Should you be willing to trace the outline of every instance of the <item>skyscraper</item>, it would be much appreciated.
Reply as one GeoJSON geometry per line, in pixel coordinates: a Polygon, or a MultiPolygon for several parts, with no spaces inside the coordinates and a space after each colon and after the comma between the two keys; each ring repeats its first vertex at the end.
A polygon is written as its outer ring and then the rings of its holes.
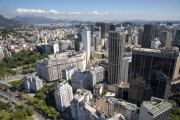
{"type": "Polygon", "coordinates": [[[172,33],[168,31],[163,31],[160,35],[160,37],[161,47],[165,47],[171,49],[172,39],[172,33]]]}
{"type": "Polygon", "coordinates": [[[142,36],[141,47],[144,48],[150,48],[151,41],[155,39],[154,38],[156,37],[156,30],[157,26],[155,25],[150,25],[152,24],[148,25],[149,24],[145,25],[144,26],[144,30],[142,36]]]}
{"type": "Polygon", "coordinates": [[[66,108],[70,106],[70,103],[73,99],[73,93],[72,88],[68,83],[67,81],[64,81],[60,83],[58,82],[56,83],[55,92],[55,98],[57,110],[58,108],[60,111],[64,111],[66,108]]]}
{"type": "Polygon", "coordinates": [[[129,101],[135,103],[139,105],[145,100],[150,100],[151,96],[162,98],[166,99],[168,97],[168,93],[170,89],[171,81],[176,79],[180,76],[179,72],[180,68],[180,57],[178,53],[173,51],[157,50],[153,49],[141,48],[135,48],[133,51],[131,68],[129,81],[130,79],[129,97],[129,101]]]}
{"type": "Polygon", "coordinates": [[[111,84],[120,84],[120,83],[122,80],[122,67],[123,51],[123,47],[126,35],[125,36],[125,32],[118,32],[113,31],[109,32],[109,44],[108,55],[109,53],[108,61],[109,59],[108,66],[109,66],[108,69],[108,83],[111,84]]]}
{"type": "Polygon", "coordinates": [[[132,60],[132,57],[124,57],[122,61],[122,79],[124,82],[128,82],[128,78],[130,65],[132,60]]]}
{"type": "Polygon", "coordinates": [[[180,30],[177,30],[176,33],[175,38],[174,45],[180,48],[180,30]]]}
{"type": "Polygon", "coordinates": [[[108,33],[110,28],[110,24],[108,23],[100,22],[96,22],[95,25],[97,27],[101,27],[101,38],[103,38],[108,37],[108,33]]]}
{"type": "Polygon", "coordinates": [[[91,40],[91,31],[87,30],[84,30],[82,34],[83,48],[83,49],[86,54],[86,62],[87,64],[90,58],[90,54],[91,40]]]}

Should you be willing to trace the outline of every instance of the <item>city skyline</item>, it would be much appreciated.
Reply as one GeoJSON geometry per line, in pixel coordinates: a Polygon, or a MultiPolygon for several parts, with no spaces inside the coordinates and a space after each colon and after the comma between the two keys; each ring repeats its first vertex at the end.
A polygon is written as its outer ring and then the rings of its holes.
{"type": "Polygon", "coordinates": [[[150,0],[152,1],[144,0],[140,0],[136,1],[130,0],[124,1],[110,0],[112,1],[106,0],[101,1],[103,0],[94,1],[96,0],[86,1],[80,0],[76,1],[64,0],[56,0],[52,1],[48,0],[37,0],[39,1],[31,0],[31,2],[30,2],[19,0],[13,0],[16,2],[15,3],[10,0],[0,0],[0,14],[8,18],[10,18],[14,17],[18,15],[22,16],[33,15],[38,16],[42,16],[55,19],[70,19],[89,20],[93,21],[110,20],[179,20],[180,16],[178,12],[180,11],[180,0],[150,0]]]}

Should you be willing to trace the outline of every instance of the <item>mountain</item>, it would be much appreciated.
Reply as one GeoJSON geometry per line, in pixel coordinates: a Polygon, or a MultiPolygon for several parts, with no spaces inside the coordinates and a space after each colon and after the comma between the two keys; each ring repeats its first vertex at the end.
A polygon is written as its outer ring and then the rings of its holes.
{"type": "Polygon", "coordinates": [[[89,23],[89,21],[74,20],[64,19],[60,19],[56,20],[41,16],[36,16],[31,15],[27,16],[17,16],[12,19],[14,19],[23,23],[30,24],[44,24],[48,23],[46,24],[51,23],[68,23],[66,22],[71,23],[82,23],[80,24],[85,23],[89,23]]]}
{"type": "Polygon", "coordinates": [[[61,23],[66,21],[62,20],[56,20],[44,17],[40,16],[35,16],[31,15],[29,16],[17,16],[12,19],[14,19],[19,21],[23,23],[32,24],[38,24],[53,23],[60,23],[61,21],[61,23]]]}
{"type": "Polygon", "coordinates": [[[4,17],[1,15],[0,16],[0,27],[9,27],[18,26],[22,24],[20,22],[13,19],[8,19],[4,17]]]}

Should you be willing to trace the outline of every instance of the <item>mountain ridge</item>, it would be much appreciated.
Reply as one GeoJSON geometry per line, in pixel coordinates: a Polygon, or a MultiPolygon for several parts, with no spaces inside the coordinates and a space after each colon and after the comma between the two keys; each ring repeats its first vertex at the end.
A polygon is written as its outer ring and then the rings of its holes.
{"type": "Polygon", "coordinates": [[[0,27],[12,27],[21,25],[21,22],[18,21],[13,19],[8,19],[1,15],[0,16],[0,27]]]}

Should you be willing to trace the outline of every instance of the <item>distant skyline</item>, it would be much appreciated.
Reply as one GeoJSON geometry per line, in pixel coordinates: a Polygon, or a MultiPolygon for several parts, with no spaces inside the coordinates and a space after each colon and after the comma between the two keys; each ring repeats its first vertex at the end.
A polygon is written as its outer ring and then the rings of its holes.
{"type": "Polygon", "coordinates": [[[180,0],[0,0],[0,14],[6,16],[4,17],[10,18],[14,17],[18,15],[24,16],[31,15],[42,16],[55,19],[70,19],[89,20],[94,21],[117,20],[180,20],[180,0]]]}

